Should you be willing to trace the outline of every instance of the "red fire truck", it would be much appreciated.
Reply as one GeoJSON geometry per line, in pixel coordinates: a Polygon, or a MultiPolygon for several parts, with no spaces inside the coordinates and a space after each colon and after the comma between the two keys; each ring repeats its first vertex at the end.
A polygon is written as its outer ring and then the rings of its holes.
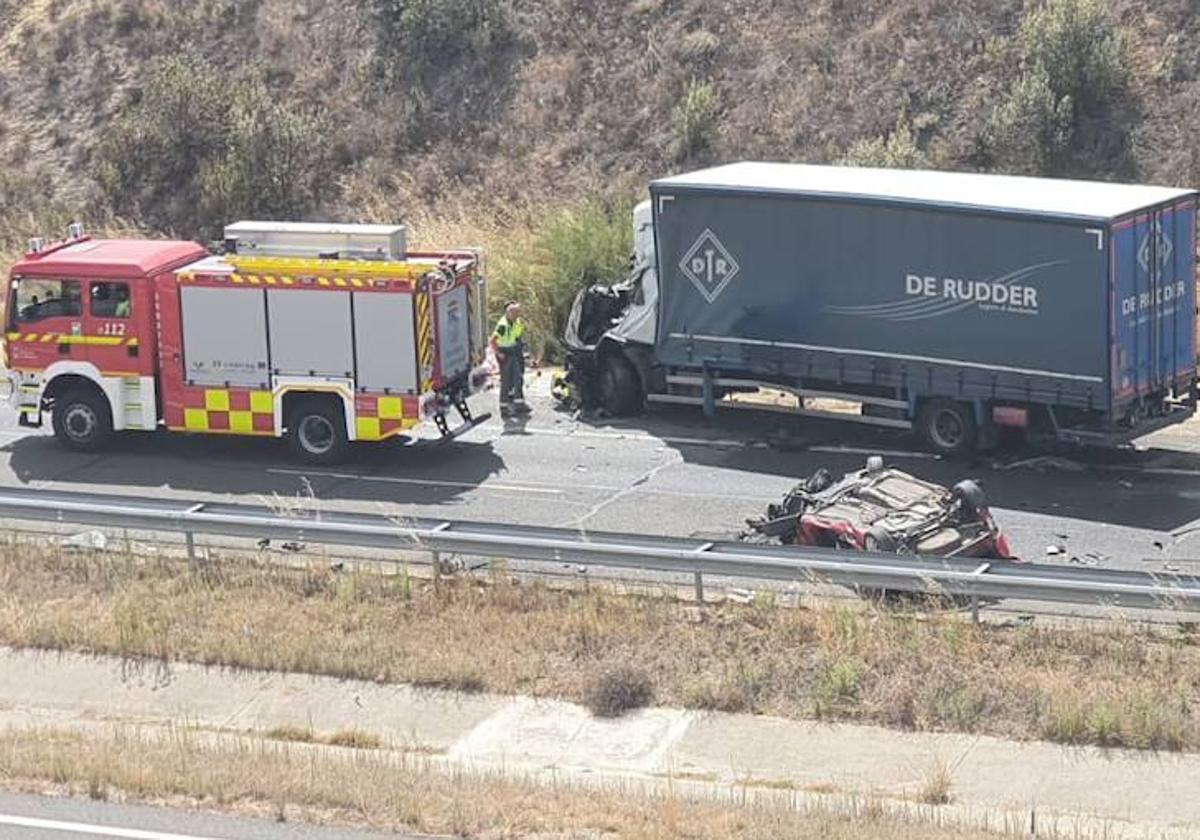
{"type": "Polygon", "coordinates": [[[406,252],[401,227],[240,222],[226,230],[226,254],[213,255],[190,241],[94,240],[73,224],[66,240],[46,246],[34,239],[28,254],[12,268],[6,313],[5,362],[20,425],[38,427],[49,413],[58,440],[71,450],[96,451],[116,432],[170,431],[287,438],[296,456],[311,463],[331,463],[342,457],[351,441],[384,441],[431,419],[444,436],[453,436],[487,418],[472,416],[466,399],[486,383],[486,300],[479,253],[472,251],[406,252]],[[463,424],[452,432],[446,415],[453,409],[463,424]]]}

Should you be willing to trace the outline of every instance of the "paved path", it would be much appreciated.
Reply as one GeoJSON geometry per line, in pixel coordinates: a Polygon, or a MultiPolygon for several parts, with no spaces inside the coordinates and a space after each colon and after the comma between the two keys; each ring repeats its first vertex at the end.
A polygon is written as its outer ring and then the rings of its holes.
{"type": "MultiPolygon", "coordinates": [[[[379,840],[383,835],[265,820],[237,819],[221,815],[164,808],[143,807],[70,799],[0,793],[0,840],[83,840],[100,837],[122,840],[379,840]]],[[[388,837],[405,840],[397,834],[388,837]]]]}
{"type": "Polygon", "coordinates": [[[939,765],[951,768],[954,803],[942,813],[1007,826],[1023,823],[1034,808],[1042,824],[1055,820],[1080,836],[1182,838],[1200,836],[1200,756],[1109,751],[959,735],[902,733],[873,727],[825,724],[741,715],[703,714],[672,709],[648,709],[617,720],[599,720],[571,703],[482,695],[465,695],[307,676],[235,672],[191,666],[136,668],[114,659],[0,650],[0,726],[94,726],[100,721],[152,726],[183,721],[201,728],[247,733],[290,724],[325,733],[353,727],[379,736],[395,749],[418,748],[436,763],[533,775],[655,784],[677,779],[716,795],[760,791],[793,795],[873,795],[892,803],[911,803],[939,765]]]}

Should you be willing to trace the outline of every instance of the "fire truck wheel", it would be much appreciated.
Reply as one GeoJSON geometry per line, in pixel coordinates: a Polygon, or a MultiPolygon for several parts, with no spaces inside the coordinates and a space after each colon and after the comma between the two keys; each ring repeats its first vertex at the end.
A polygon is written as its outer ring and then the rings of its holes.
{"type": "Polygon", "coordinates": [[[343,457],[348,444],[344,418],[339,405],[323,400],[307,400],[298,405],[292,414],[289,423],[289,442],[295,455],[305,462],[319,464],[335,463],[343,457]]]}
{"type": "Polygon", "coordinates": [[[68,449],[85,452],[100,449],[111,435],[112,431],[111,413],[107,402],[101,395],[85,390],[73,390],[55,399],[52,415],[54,433],[61,444],[68,449]]]}

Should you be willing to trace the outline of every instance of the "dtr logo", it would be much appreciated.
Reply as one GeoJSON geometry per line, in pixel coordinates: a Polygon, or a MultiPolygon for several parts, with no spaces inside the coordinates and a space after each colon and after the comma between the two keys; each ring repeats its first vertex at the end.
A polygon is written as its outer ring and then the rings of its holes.
{"type": "Polygon", "coordinates": [[[1137,257],[1139,265],[1144,272],[1151,273],[1153,260],[1155,273],[1165,269],[1171,264],[1173,257],[1173,243],[1163,230],[1161,219],[1155,219],[1151,231],[1144,236],[1140,244],[1137,257]]]}
{"type": "Polygon", "coordinates": [[[711,230],[706,229],[687,252],[680,263],[680,269],[693,283],[708,303],[712,304],[740,270],[738,263],[711,230]]]}

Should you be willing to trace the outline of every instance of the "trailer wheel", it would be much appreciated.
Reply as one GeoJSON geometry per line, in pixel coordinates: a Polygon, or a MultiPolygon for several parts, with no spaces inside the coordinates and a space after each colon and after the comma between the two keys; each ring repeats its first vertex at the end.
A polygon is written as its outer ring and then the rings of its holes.
{"type": "Polygon", "coordinates": [[[54,399],[52,411],[52,424],[55,436],[63,447],[77,452],[92,452],[101,449],[112,435],[113,427],[111,411],[106,398],[96,391],[77,387],[54,399]]]}
{"type": "Polygon", "coordinates": [[[291,450],[298,459],[311,464],[329,464],[338,462],[344,457],[348,444],[345,422],[340,404],[329,400],[307,399],[297,405],[290,416],[288,424],[288,439],[291,450]]]}
{"type": "Polygon", "coordinates": [[[610,353],[602,360],[599,378],[600,404],[610,416],[625,416],[638,412],[642,404],[642,396],[639,378],[632,366],[625,358],[617,353],[610,353]]]}
{"type": "Polygon", "coordinates": [[[968,404],[947,399],[938,398],[927,401],[918,416],[918,428],[925,442],[935,451],[947,455],[959,455],[973,451],[978,431],[973,411],[968,404]]]}

